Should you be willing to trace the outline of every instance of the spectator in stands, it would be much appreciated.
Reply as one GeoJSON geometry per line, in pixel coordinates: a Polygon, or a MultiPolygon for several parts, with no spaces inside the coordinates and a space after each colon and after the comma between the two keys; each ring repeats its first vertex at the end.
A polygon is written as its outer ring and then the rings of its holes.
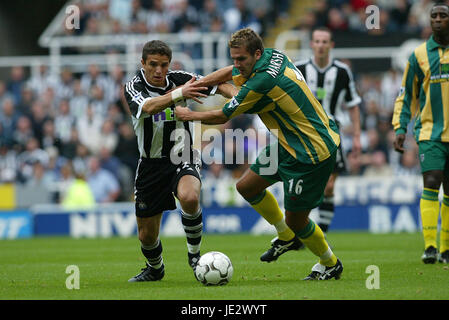
{"type": "Polygon", "coordinates": [[[139,153],[136,135],[135,135],[132,126],[127,122],[122,122],[118,128],[119,133],[118,140],[116,147],[113,153],[115,156],[135,174],[139,157],[139,153]]]}
{"type": "Polygon", "coordinates": [[[430,11],[433,5],[434,4],[432,0],[422,0],[418,1],[414,1],[410,9],[410,16],[414,16],[420,28],[422,29],[426,27],[430,26],[429,19],[430,11]]]}
{"type": "Polygon", "coordinates": [[[370,156],[370,158],[366,168],[363,174],[363,176],[379,177],[386,176],[392,176],[393,173],[391,167],[388,165],[386,155],[385,153],[379,150],[373,152],[370,156]]]}
{"type": "Polygon", "coordinates": [[[15,182],[17,177],[18,168],[17,159],[17,155],[16,151],[12,149],[6,144],[2,140],[2,129],[0,123],[0,182],[15,182]]]}
{"type": "Polygon", "coordinates": [[[108,8],[109,16],[116,22],[121,26],[126,29],[130,25],[133,7],[133,5],[132,1],[126,0],[109,0],[109,6],[108,8]]]}
{"type": "Polygon", "coordinates": [[[39,189],[45,189],[51,191],[53,182],[52,177],[49,171],[46,171],[46,167],[39,161],[37,161],[33,164],[32,168],[33,170],[32,176],[26,181],[25,185],[31,187],[39,189]]]}
{"type": "Polygon", "coordinates": [[[70,99],[73,95],[73,85],[74,79],[72,71],[68,68],[64,68],[61,72],[61,74],[59,78],[53,86],[55,89],[55,96],[56,96],[58,100],[65,99],[70,99]]]}
{"type": "Polygon", "coordinates": [[[82,168],[74,168],[74,178],[68,186],[66,191],[61,201],[62,206],[68,209],[88,208],[95,205],[95,201],[94,194],[91,188],[86,180],[86,170],[82,168]]]}
{"type": "Polygon", "coordinates": [[[54,89],[51,87],[47,87],[47,89],[41,94],[39,98],[42,102],[46,113],[51,116],[54,117],[58,107],[58,101],[55,95],[54,89]]]}
{"type": "Polygon", "coordinates": [[[78,142],[76,150],[76,153],[72,161],[74,167],[79,169],[80,170],[86,170],[87,173],[89,158],[91,155],[88,148],[84,145],[78,142]]]}
{"type": "MultiPolygon", "coordinates": [[[[0,106],[2,106],[4,101],[4,100],[9,99],[14,99],[11,93],[7,91],[6,84],[4,81],[0,80],[0,106]]],[[[0,113],[1,115],[1,111],[0,113]]]]}
{"type": "Polygon", "coordinates": [[[151,9],[148,13],[147,20],[146,24],[148,33],[167,33],[171,31],[173,22],[173,18],[169,12],[164,9],[163,0],[153,0],[153,5],[151,9]]]}
{"type": "Polygon", "coordinates": [[[80,142],[88,148],[91,153],[95,154],[98,150],[102,143],[100,139],[101,135],[102,117],[96,113],[93,109],[91,105],[89,105],[85,116],[77,120],[77,130],[78,128],[80,142]]]}
{"type": "Polygon", "coordinates": [[[26,145],[28,141],[34,137],[34,133],[32,129],[32,125],[30,119],[26,116],[21,115],[18,119],[16,128],[13,134],[14,144],[15,144],[17,149],[20,150],[24,150],[26,145]]]}
{"type": "Polygon", "coordinates": [[[362,174],[364,169],[364,165],[362,163],[362,157],[358,156],[356,153],[352,152],[348,152],[347,156],[348,168],[348,172],[344,174],[346,174],[352,176],[358,176],[362,174]]]}
{"type": "Polygon", "coordinates": [[[43,126],[45,121],[49,119],[49,118],[43,107],[42,102],[39,100],[34,100],[31,107],[31,115],[30,117],[34,135],[41,143],[42,145],[43,130],[43,126]]]}
{"type": "Polygon", "coordinates": [[[98,85],[93,85],[90,92],[90,105],[96,114],[98,114],[101,118],[105,118],[107,114],[109,105],[105,95],[105,89],[102,87],[98,85]]]}
{"type": "Polygon", "coordinates": [[[33,167],[34,163],[39,162],[43,164],[44,166],[48,165],[49,161],[49,157],[47,152],[40,148],[39,142],[36,138],[32,138],[27,141],[25,150],[19,154],[17,160],[18,160],[19,178],[20,182],[24,183],[32,177],[33,171],[33,167]]]}
{"type": "Polygon", "coordinates": [[[31,116],[31,106],[33,102],[35,99],[34,94],[32,90],[28,85],[24,85],[22,89],[21,98],[20,102],[16,104],[16,108],[19,114],[29,117],[31,116]]]}
{"type": "Polygon", "coordinates": [[[348,23],[345,16],[343,14],[339,9],[335,8],[331,8],[328,12],[327,27],[332,31],[344,31],[348,30],[348,23]]]}
{"type": "Polygon", "coordinates": [[[106,103],[114,103],[120,100],[120,99],[125,81],[125,74],[124,70],[122,66],[117,64],[117,65],[112,66],[107,77],[106,78],[106,82],[104,90],[106,103]]]}
{"type": "Polygon", "coordinates": [[[0,116],[0,123],[2,127],[2,134],[4,141],[6,145],[11,147],[14,143],[14,132],[16,128],[19,115],[15,108],[14,100],[9,98],[8,99],[4,99],[0,116]]]}
{"type": "Polygon", "coordinates": [[[74,170],[71,161],[65,159],[61,161],[59,168],[59,178],[57,182],[56,200],[59,204],[60,203],[65,199],[67,192],[75,178],[74,175],[74,170]]]}
{"type": "Polygon", "coordinates": [[[400,155],[399,165],[394,171],[395,176],[420,176],[420,166],[418,160],[418,152],[416,144],[416,147],[407,149],[400,155]]]}
{"type": "Polygon", "coordinates": [[[73,94],[70,98],[70,102],[69,102],[72,115],[76,118],[76,121],[78,121],[86,115],[88,106],[89,104],[89,100],[88,96],[84,93],[82,89],[80,80],[76,78],[73,82],[73,94]]]}
{"type": "Polygon", "coordinates": [[[59,153],[61,149],[61,143],[60,139],[56,136],[54,121],[52,118],[48,118],[43,124],[43,127],[42,138],[40,142],[40,145],[45,149],[53,147],[57,149],[59,153]]]}
{"type": "Polygon", "coordinates": [[[302,17],[298,18],[298,23],[295,29],[311,33],[312,31],[316,27],[317,23],[317,15],[315,11],[311,9],[309,9],[302,17]]]}
{"type": "Polygon", "coordinates": [[[22,66],[15,66],[11,68],[10,80],[7,84],[7,90],[12,94],[14,101],[15,104],[20,103],[21,99],[22,89],[25,83],[25,74],[24,67],[22,66]]]}
{"type": "Polygon", "coordinates": [[[404,31],[407,24],[409,14],[411,6],[409,2],[406,0],[397,0],[393,3],[395,3],[394,7],[391,8],[391,19],[392,23],[394,23],[400,31],[404,31]]]}
{"type": "Polygon", "coordinates": [[[108,81],[106,77],[100,70],[99,66],[95,64],[91,64],[88,68],[88,72],[83,74],[81,77],[81,83],[80,83],[82,91],[86,94],[90,96],[92,95],[91,91],[94,86],[98,86],[104,90],[102,91],[106,90],[106,89],[108,85],[108,81]]]}
{"type": "Polygon", "coordinates": [[[44,65],[40,65],[38,68],[38,72],[35,72],[31,73],[31,77],[27,80],[27,84],[33,91],[38,96],[42,94],[48,87],[53,86],[57,83],[57,80],[52,76],[50,74],[48,66],[44,65]]]}
{"type": "Polygon", "coordinates": [[[111,103],[108,108],[108,111],[106,117],[108,119],[113,123],[115,127],[117,127],[122,123],[125,121],[125,117],[124,112],[120,103],[111,103]]]}
{"type": "Polygon", "coordinates": [[[203,9],[198,13],[198,19],[199,27],[200,31],[205,32],[211,32],[212,26],[214,22],[217,18],[221,20],[220,13],[218,12],[216,0],[205,0],[203,5],[203,9]]]}
{"type": "Polygon", "coordinates": [[[128,29],[131,33],[142,34],[147,32],[147,25],[146,27],[148,13],[146,9],[142,7],[142,4],[140,0],[132,0],[132,5],[130,21],[129,29],[128,29]]]}
{"type": "Polygon", "coordinates": [[[113,152],[115,149],[117,145],[118,141],[118,135],[115,127],[113,121],[109,120],[111,119],[106,119],[102,124],[100,134],[100,138],[101,144],[98,151],[102,149],[102,148],[106,148],[109,152],[113,152]]]}
{"type": "Polygon", "coordinates": [[[98,203],[103,203],[114,202],[118,197],[120,193],[120,188],[119,183],[113,174],[106,170],[101,168],[99,158],[93,155],[89,160],[89,171],[87,180],[90,187],[94,195],[95,201],[98,203]]]}
{"type": "Polygon", "coordinates": [[[401,86],[402,80],[401,74],[399,72],[396,68],[392,68],[384,73],[382,77],[380,87],[381,101],[380,108],[382,113],[387,116],[391,116],[393,114],[394,104],[395,99],[399,91],[401,86]]]}
{"type": "Polygon", "coordinates": [[[99,154],[100,164],[102,168],[107,170],[114,175],[118,182],[120,186],[120,194],[116,201],[126,201],[130,200],[130,195],[132,195],[134,190],[134,180],[135,172],[133,172],[126,166],[124,166],[116,156],[112,154],[110,150],[106,148],[101,148],[99,154]]]}
{"type": "Polygon", "coordinates": [[[195,7],[189,4],[189,1],[183,0],[178,3],[179,14],[174,18],[173,25],[171,32],[177,33],[184,30],[188,26],[195,28],[199,27],[198,13],[195,7]]]}
{"type": "Polygon", "coordinates": [[[54,120],[55,130],[55,134],[58,139],[63,143],[67,143],[71,138],[71,134],[72,128],[75,124],[75,120],[74,116],[70,113],[70,105],[68,100],[64,99],[60,101],[58,113],[56,115],[54,120]]]}
{"type": "Polygon", "coordinates": [[[242,28],[249,27],[260,34],[261,30],[261,23],[257,19],[255,15],[248,9],[244,0],[234,0],[234,6],[230,8],[224,12],[224,19],[226,31],[231,33],[237,30],[242,28]]]}
{"type": "Polygon", "coordinates": [[[79,141],[78,131],[77,131],[76,127],[72,126],[70,129],[70,136],[69,140],[61,142],[60,150],[61,156],[67,159],[74,159],[76,155],[78,146],[80,142],[79,141]]]}

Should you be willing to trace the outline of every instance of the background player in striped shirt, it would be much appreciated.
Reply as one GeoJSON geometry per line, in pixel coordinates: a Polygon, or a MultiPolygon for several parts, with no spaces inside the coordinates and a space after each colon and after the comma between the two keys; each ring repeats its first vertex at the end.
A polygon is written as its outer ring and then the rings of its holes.
{"type": "MultiPolygon", "coordinates": [[[[353,138],[351,151],[355,156],[359,155],[361,149],[360,138],[360,115],[359,106],[361,99],[356,90],[351,70],[347,65],[340,61],[332,58],[331,51],[335,44],[332,39],[332,33],[328,28],[322,27],[312,31],[312,38],[310,44],[313,54],[311,58],[296,62],[296,67],[302,72],[309,87],[323,107],[328,115],[332,117],[336,122],[338,126],[343,125],[348,125],[351,120],[353,138]],[[346,119],[348,113],[351,119],[346,119]]],[[[334,216],[334,188],[337,176],[346,170],[344,151],[340,143],[337,155],[337,161],[334,171],[331,175],[325,189],[323,202],[319,207],[319,218],[318,222],[321,229],[326,233],[331,223],[334,216]]]]}
{"type": "Polygon", "coordinates": [[[265,49],[259,35],[249,28],[245,28],[234,33],[229,42],[230,54],[235,66],[226,67],[206,76],[197,83],[211,85],[233,80],[241,89],[222,109],[202,112],[192,112],[188,108],[176,107],[176,114],[180,120],[199,120],[207,124],[225,123],[230,119],[244,113],[258,115],[267,127],[278,139],[278,143],[267,146],[258,156],[255,162],[243,175],[238,182],[236,187],[238,191],[260,215],[276,228],[279,236],[272,241],[272,247],[261,256],[261,260],[268,262],[274,261],[285,252],[299,248],[300,244],[298,237],[319,258],[319,262],[313,266],[311,273],[304,280],[316,280],[338,279],[343,271],[343,265],[329,247],[319,226],[308,218],[310,211],[322,202],[324,188],[335,165],[335,158],[340,139],[337,126],[327,115],[306,84],[302,75],[287,56],[275,49],[265,49]],[[274,196],[266,188],[281,180],[284,188],[285,212],[285,219],[274,196]],[[276,164],[276,171],[265,170],[271,166],[273,160],[276,164]]]}
{"type": "Polygon", "coordinates": [[[398,152],[404,152],[404,144],[407,127],[412,117],[416,116],[414,135],[419,147],[419,154],[424,187],[420,202],[420,207],[425,250],[422,256],[423,263],[435,263],[437,259],[444,263],[449,263],[449,8],[447,4],[437,3],[432,8],[430,14],[430,22],[433,33],[429,39],[414,50],[409,59],[404,72],[401,89],[395,103],[394,112],[392,123],[397,135],[393,145],[398,152]],[[444,194],[441,208],[440,253],[438,257],[437,244],[437,230],[440,207],[438,195],[442,183],[444,194]]]}
{"type": "MultiPolygon", "coordinates": [[[[195,156],[193,148],[193,123],[178,121],[174,115],[174,103],[185,104],[185,99],[189,98],[201,103],[198,99],[212,93],[217,89],[192,85],[198,76],[184,71],[175,71],[169,70],[172,54],[171,49],[162,41],[154,40],[145,44],[142,51],[142,67],[131,81],[126,83],[124,93],[131,112],[131,117],[137,138],[140,155],[135,181],[136,216],[141,250],[147,260],[146,267],[137,275],[128,280],[132,282],[162,280],[165,271],[162,255],[162,244],[159,238],[159,231],[163,211],[176,209],[175,196],[180,201],[183,227],[186,232],[189,264],[194,271],[199,258],[202,235],[202,211],[199,202],[201,185],[199,168],[201,160],[195,156]]],[[[221,85],[219,89],[223,90],[232,85],[221,85]]]]}

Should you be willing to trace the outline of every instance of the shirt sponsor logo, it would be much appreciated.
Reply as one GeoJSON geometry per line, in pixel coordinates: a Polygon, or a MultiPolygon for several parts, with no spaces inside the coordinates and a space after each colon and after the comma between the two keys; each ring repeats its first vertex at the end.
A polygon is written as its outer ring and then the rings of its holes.
{"type": "Polygon", "coordinates": [[[231,110],[235,110],[239,105],[239,104],[235,97],[233,97],[229,104],[228,108],[231,110]]]}

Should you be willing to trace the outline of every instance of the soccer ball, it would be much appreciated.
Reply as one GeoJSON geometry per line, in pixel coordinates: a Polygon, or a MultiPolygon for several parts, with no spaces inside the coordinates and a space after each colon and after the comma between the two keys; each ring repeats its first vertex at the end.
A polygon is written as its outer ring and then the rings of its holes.
{"type": "Polygon", "coordinates": [[[220,252],[215,251],[211,251],[201,256],[198,262],[195,272],[196,276],[199,281],[205,285],[224,285],[228,283],[231,279],[233,274],[233,267],[231,262],[229,258],[224,254],[220,252]]]}

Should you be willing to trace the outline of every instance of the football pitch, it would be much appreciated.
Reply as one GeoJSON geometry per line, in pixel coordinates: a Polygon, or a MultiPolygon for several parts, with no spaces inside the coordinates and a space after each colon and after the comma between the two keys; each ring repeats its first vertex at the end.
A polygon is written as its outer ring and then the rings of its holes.
{"type": "Polygon", "coordinates": [[[163,281],[142,283],[127,283],[128,279],[138,273],[144,265],[137,238],[76,239],[64,237],[35,238],[19,240],[0,240],[0,300],[202,300],[419,300],[449,300],[448,280],[449,276],[449,266],[443,264],[425,265],[420,261],[423,243],[421,233],[380,234],[331,232],[327,238],[345,267],[340,280],[318,281],[302,281],[317,260],[308,250],[295,251],[286,253],[275,262],[269,264],[260,262],[259,257],[268,247],[272,236],[255,236],[246,234],[224,235],[205,234],[203,238],[202,252],[221,251],[229,256],[234,266],[234,275],[229,285],[218,287],[206,287],[195,280],[187,261],[185,237],[162,237],[166,273],[163,281]],[[66,283],[72,274],[67,267],[75,265],[79,271],[79,288],[68,289],[66,283]]]}

